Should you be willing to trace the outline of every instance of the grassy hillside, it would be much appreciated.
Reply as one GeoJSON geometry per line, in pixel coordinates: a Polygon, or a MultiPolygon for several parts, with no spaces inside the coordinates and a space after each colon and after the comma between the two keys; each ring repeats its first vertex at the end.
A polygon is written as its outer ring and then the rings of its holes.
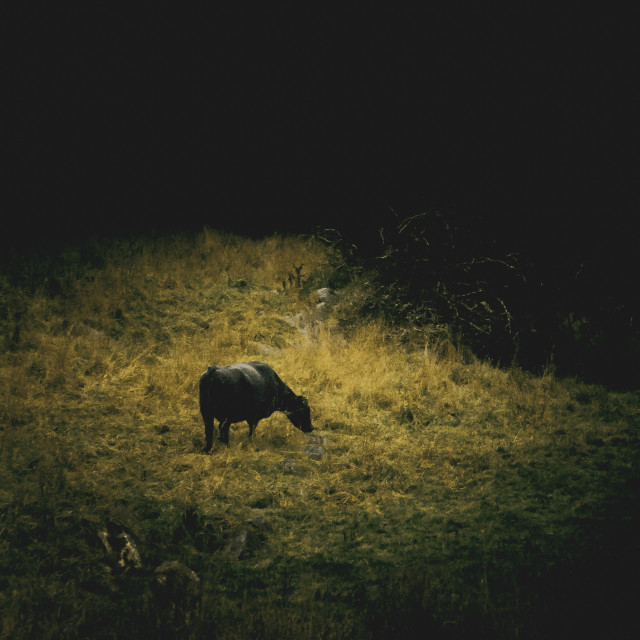
{"type": "Polygon", "coordinates": [[[609,393],[603,388],[492,367],[456,350],[439,332],[392,328],[376,321],[358,321],[356,287],[346,288],[332,317],[301,332],[291,317],[315,312],[314,290],[329,283],[332,273],[323,247],[303,239],[279,237],[251,240],[205,230],[197,235],[96,243],[70,248],[54,259],[16,263],[0,279],[2,350],[0,357],[0,638],[205,638],[259,638],[565,637],[579,627],[592,637],[636,637],[637,530],[639,393],[609,393]],[[246,424],[232,426],[229,448],[216,444],[212,456],[200,453],[205,437],[197,402],[197,380],[206,366],[253,359],[267,360],[295,391],[309,397],[316,434],[306,435],[293,428],[281,413],[261,422],[251,443],[246,424]],[[308,458],[303,447],[312,441],[326,449],[320,461],[308,458]],[[126,543],[123,531],[136,547],[121,556],[114,545],[126,543]],[[156,573],[158,567],[173,560],[179,570],[156,573]]]}

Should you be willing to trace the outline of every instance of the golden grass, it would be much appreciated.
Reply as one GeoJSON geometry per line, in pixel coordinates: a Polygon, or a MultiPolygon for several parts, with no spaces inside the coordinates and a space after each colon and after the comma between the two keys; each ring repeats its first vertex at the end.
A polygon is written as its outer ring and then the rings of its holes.
{"type": "MultiPolygon", "coordinates": [[[[439,628],[449,620],[463,635],[476,621],[499,636],[522,632],[528,616],[556,610],[550,602],[535,600],[560,561],[571,566],[569,549],[584,520],[595,517],[637,471],[638,397],[515,370],[500,370],[459,351],[433,331],[412,329],[412,339],[379,321],[343,320],[353,304],[344,299],[341,324],[331,321],[302,336],[283,317],[314,308],[313,289],[325,285],[331,272],[323,247],[309,240],[277,236],[254,241],[205,229],[199,235],[95,245],[91,265],[72,247],[33,293],[2,280],[5,350],[0,357],[2,476],[0,504],[10,541],[2,547],[5,582],[0,604],[6,617],[1,637],[26,637],[38,628],[36,604],[50,628],[60,633],[64,622],[48,609],[46,593],[65,602],[73,634],[88,630],[83,602],[101,620],[117,598],[128,598],[146,624],[161,618],[180,637],[252,637],[259,628],[265,637],[388,637],[406,632],[414,616],[439,628]],[[244,424],[232,427],[230,448],[217,445],[210,457],[199,453],[205,437],[197,403],[197,380],[206,366],[251,359],[267,360],[295,391],[309,396],[315,428],[331,440],[322,461],[308,460],[301,449],[309,437],[295,430],[280,413],[260,423],[251,443],[244,424]],[[121,522],[140,540],[146,565],[179,557],[203,578],[199,596],[173,605],[173,618],[156,602],[150,578],[132,576],[117,584],[100,574],[100,550],[92,537],[105,519],[121,522]],[[223,548],[240,524],[260,513],[272,526],[244,559],[230,560],[223,548]],[[41,562],[29,535],[51,540],[62,534],[83,538],[76,554],[61,548],[41,562]],[[137,602],[125,580],[139,580],[145,601],[137,602]],[[537,566],[539,574],[533,587],[517,577],[537,566]],[[301,474],[285,474],[283,461],[296,461],[301,474]],[[302,287],[288,286],[302,264],[302,287]],[[93,596],[96,582],[108,595],[93,596]],[[37,522],[49,518],[49,534],[37,522]],[[73,576],[72,566],[92,578],[73,576]],[[184,524],[193,512],[197,524],[184,524]],[[47,578],[37,578],[44,564],[47,578]]],[[[129,612],[129,624],[115,625],[121,637],[137,629],[129,612]]]]}

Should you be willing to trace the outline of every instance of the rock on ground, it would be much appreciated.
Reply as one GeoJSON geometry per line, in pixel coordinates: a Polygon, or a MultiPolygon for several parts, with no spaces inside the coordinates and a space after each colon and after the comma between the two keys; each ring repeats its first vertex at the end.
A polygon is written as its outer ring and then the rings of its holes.
{"type": "Polygon", "coordinates": [[[326,450],[321,445],[313,444],[308,444],[303,447],[304,452],[311,460],[321,460],[324,456],[326,454],[326,450]]]}

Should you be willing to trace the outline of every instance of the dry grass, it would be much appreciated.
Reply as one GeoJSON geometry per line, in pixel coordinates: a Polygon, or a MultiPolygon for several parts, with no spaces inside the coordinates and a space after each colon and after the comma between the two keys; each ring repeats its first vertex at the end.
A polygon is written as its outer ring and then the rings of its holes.
{"type": "Polygon", "coordinates": [[[33,286],[2,276],[4,350],[0,358],[1,411],[0,506],[2,513],[1,637],[138,637],[150,629],[161,637],[408,637],[427,627],[435,636],[558,637],[580,618],[597,631],[607,626],[593,600],[602,601],[618,620],[612,627],[626,633],[631,596],[621,588],[596,589],[597,580],[618,580],[616,562],[635,563],[633,504],[638,495],[638,394],[617,394],[546,376],[499,370],[465,355],[432,332],[412,330],[411,338],[379,322],[360,323],[345,300],[341,327],[332,321],[303,337],[283,317],[314,308],[313,289],[326,284],[330,271],[321,245],[287,236],[250,240],[205,229],[198,235],[72,247],[33,286]],[[279,414],[261,423],[251,443],[244,424],[231,427],[231,445],[202,456],[203,430],[197,404],[197,379],[207,365],[266,359],[295,391],[309,396],[315,427],[331,441],[321,462],[307,459],[301,448],[309,441],[279,414]],[[140,543],[144,569],[109,574],[97,532],[107,522],[122,524],[140,543]],[[150,575],[160,562],[178,558],[202,577],[197,591],[166,595],[150,575]],[[249,545],[238,560],[224,550],[248,518],[266,516],[269,531],[250,531],[249,545]],[[286,474],[283,460],[297,462],[299,474],[286,474]],[[302,287],[289,286],[301,264],[302,287]]]}

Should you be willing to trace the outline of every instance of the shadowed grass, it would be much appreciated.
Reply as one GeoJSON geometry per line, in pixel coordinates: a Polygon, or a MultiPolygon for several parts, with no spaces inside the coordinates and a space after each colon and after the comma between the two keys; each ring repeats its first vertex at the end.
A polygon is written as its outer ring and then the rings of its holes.
{"type": "Polygon", "coordinates": [[[206,230],[196,235],[69,248],[39,280],[8,275],[1,280],[4,350],[1,357],[0,539],[2,638],[51,637],[295,637],[358,638],[418,637],[427,630],[437,637],[562,637],[577,626],[631,638],[634,594],[621,579],[637,562],[635,505],[638,491],[638,395],[609,393],[602,388],[494,368],[460,352],[434,332],[412,330],[411,336],[376,321],[360,322],[345,299],[337,318],[301,336],[284,318],[313,308],[313,289],[326,284],[331,274],[322,248],[311,242],[285,237],[250,240],[206,230]],[[209,457],[200,453],[204,437],[197,401],[197,380],[207,365],[266,359],[295,391],[309,396],[315,428],[327,438],[323,460],[309,460],[302,451],[310,437],[294,429],[281,413],[261,422],[251,442],[246,424],[232,426],[230,448],[217,445],[209,457]],[[143,569],[110,567],[97,533],[108,522],[124,527],[139,543],[143,569]],[[153,569],[165,560],[179,560],[198,573],[201,583],[173,591],[154,580],[153,569]],[[249,536],[239,558],[225,550],[243,529],[249,536]],[[264,531],[246,523],[260,515],[270,524],[264,531]],[[298,472],[288,474],[283,461],[295,461],[298,472]],[[301,264],[301,287],[291,286],[301,264]]]}

